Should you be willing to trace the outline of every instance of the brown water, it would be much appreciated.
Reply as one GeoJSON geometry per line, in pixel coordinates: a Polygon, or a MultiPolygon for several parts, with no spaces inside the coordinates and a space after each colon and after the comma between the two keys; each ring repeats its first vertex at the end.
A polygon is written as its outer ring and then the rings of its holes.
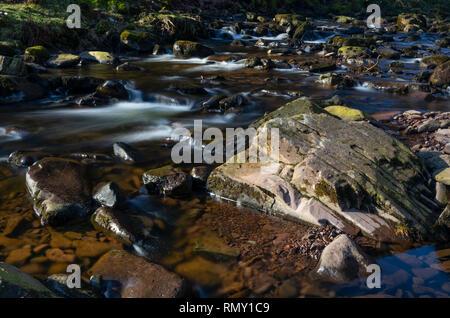
{"type": "MultiPolygon", "coordinates": [[[[179,200],[149,196],[141,186],[140,177],[145,170],[170,162],[170,150],[164,146],[174,128],[181,125],[191,129],[194,119],[203,119],[203,127],[245,127],[259,117],[294,99],[291,92],[297,92],[316,100],[328,99],[337,93],[347,105],[372,113],[413,109],[450,111],[448,99],[425,102],[423,92],[400,95],[367,88],[366,83],[379,82],[383,84],[410,81],[419,71],[417,60],[404,59],[406,73],[401,75],[384,74],[383,78],[360,78],[361,84],[354,89],[334,90],[315,83],[319,75],[295,69],[263,71],[243,68],[244,59],[250,55],[264,55],[265,50],[250,48],[233,49],[225,40],[211,40],[207,44],[228,57],[224,62],[212,62],[205,59],[178,60],[171,55],[143,57],[139,56],[131,59],[146,69],[139,72],[118,72],[108,65],[90,65],[79,68],[53,71],[49,76],[73,75],[92,76],[104,79],[119,79],[126,82],[132,96],[131,100],[94,108],[76,108],[71,101],[62,102],[63,95],[36,102],[0,107],[0,229],[11,217],[24,215],[26,224],[17,236],[10,239],[0,235],[0,260],[6,259],[11,251],[17,249],[38,250],[19,265],[23,270],[43,278],[53,273],[64,272],[68,262],[45,260],[37,247],[47,244],[58,245],[50,240],[57,236],[48,229],[41,227],[32,211],[32,205],[25,190],[24,171],[8,167],[6,157],[14,150],[42,150],[60,154],[76,152],[112,153],[112,143],[119,141],[127,142],[138,148],[144,156],[143,162],[135,166],[113,163],[97,166],[90,177],[93,184],[101,180],[114,181],[129,194],[128,207],[134,211],[161,220],[160,231],[149,246],[135,246],[132,250],[183,274],[194,286],[198,296],[249,296],[254,294],[245,287],[242,261],[230,260],[210,260],[194,255],[192,247],[197,236],[218,237],[233,244],[240,241],[233,237],[233,233],[220,233],[223,228],[218,224],[207,222],[207,218],[222,217],[225,210],[246,221],[281,227],[278,220],[226,202],[217,202],[204,193],[197,193],[191,200],[179,200]],[[206,114],[198,112],[201,103],[214,94],[232,95],[236,93],[244,94],[251,103],[243,114],[206,114]],[[209,95],[186,95],[168,88],[172,85],[193,85],[205,87],[209,95]],[[14,131],[6,132],[9,127],[15,127],[14,131]]],[[[276,286],[290,277],[301,286],[291,296],[340,296],[387,295],[399,297],[434,297],[449,296],[450,246],[388,246],[373,253],[378,259],[383,271],[382,289],[369,290],[363,282],[336,286],[317,283],[308,277],[306,268],[301,269],[292,264],[288,275],[274,275],[279,269],[261,266],[259,273],[280,277],[272,286],[276,286]]],[[[73,241],[87,241],[92,247],[89,252],[81,253],[70,245],[59,244],[66,254],[76,254],[76,261],[81,263],[84,272],[109,248],[124,248],[121,244],[106,237],[86,223],[57,230],[73,241]]],[[[435,38],[424,35],[419,43],[405,43],[399,35],[394,44],[401,46],[417,44],[432,48],[435,38]]],[[[310,54],[299,56],[281,57],[287,60],[294,58],[299,61],[315,58],[310,54]]],[[[389,60],[379,64],[383,71],[387,71],[389,60]]],[[[277,287],[263,295],[277,296],[277,287]]],[[[244,239],[245,244],[254,244],[252,239],[244,239]]],[[[323,22],[328,29],[332,24],[323,22]]]]}

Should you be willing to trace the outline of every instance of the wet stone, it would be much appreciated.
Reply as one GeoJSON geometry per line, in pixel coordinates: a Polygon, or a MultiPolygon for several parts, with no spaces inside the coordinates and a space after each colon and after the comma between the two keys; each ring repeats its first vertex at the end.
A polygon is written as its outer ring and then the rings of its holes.
{"type": "Polygon", "coordinates": [[[186,291],[184,280],[179,276],[166,270],[161,266],[147,261],[143,258],[133,255],[124,251],[114,250],[100,258],[88,272],[89,276],[96,275],[101,275],[103,281],[115,281],[119,283],[119,293],[122,298],[174,298],[183,296],[186,291]]]}
{"type": "Polygon", "coordinates": [[[8,264],[0,262],[0,298],[42,298],[55,297],[56,295],[41,283],[30,275],[25,273],[21,271],[17,268],[8,264]]]}
{"type": "Polygon", "coordinates": [[[125,214],[106,207],[101,207],[95,211],[91,218],[91,221],[95,228],[103,232],[107,235],[116,238],[121,241],[128,245],[134,242],[136,238],[130,231],[132,226],[130,221],[130,217],[125,214]]]}
{"type": "Polygon", "coordinates": [[[354,242],[346,235],[344,234],[339,236],[323,250],[317,269],[315,270],[316,274],[323,279],[339,282],[351,281],[359,275],[365,272],[365,267],[371,263],[358,245],[354,242]]]}
{"type": "Polygon", "coordinates": [[[139,151],[135,148],[125,143],[121,142],[117,142],[113,144],[113,149],[114,155],[122,160],[127,163],[134,163],[138,160],[140,156],[139,151]]]}
{"type": "Polygon", "coordinates": [[[85,175],[84,167],[74,160],[55,158],[45,158],[33,164],[29,169],[26,175],[26,182],[27,188],[33,200],[35,213],[41,218],[41,224],[60,225],[72,220],[87,216],[91,211],[90,188],[85,175]]]}
{"type": "Polygon", "coordinates": [[[174,168],[170,166],[166,166],[161,168],[150,170],[144,173],[142,179],[144,184],[150,192],[162,194],[166,195],[179,196],[190,194],[192,190],[192,177],[178,168],[174,168]]]}
{"type": "Polygon", "coordinates": [[[120,204],[123,198],[122,197],[119,186],[113,182],[102,182],[95,187],[94,192],[93,198],[100,204],[107,207],[113,208],[120,204]]]}

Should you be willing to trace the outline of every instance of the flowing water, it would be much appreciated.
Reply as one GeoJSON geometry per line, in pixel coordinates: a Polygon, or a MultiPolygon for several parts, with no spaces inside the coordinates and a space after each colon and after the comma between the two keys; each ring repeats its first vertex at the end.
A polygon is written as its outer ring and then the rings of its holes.
{"type": "MultiPolygon", "coordinates": [[[[238,34],[230,26],[216,31],[216,36],[206,44],[222,56],[215,61],[197,58],[177,59],[172,55],[123,57],[143,67],[145,71],[119,72],[109,65],[89,65],[74,69],[54,70],[45,76],[92,76],[104,79],[119,79],[125,81],[131,96],[130,100],[93,108],[78,108],[63,96],[54,96],[50,99],[0,107],[0,163],[4,168],[9,154],[16,150],[40,150],[60,154],[87,152],[111,154],[113,143],[119,141],[128,143],[138,148],[144,156],[142,163],[133,167],[117,163],[99,167],[98,175],[92,175],[92,180],[105,179],[115,181],[123,188],[134,193],[128,204],[135,210],[158,217],[169,225],[170,231],[155,240],[154,251],[136,246],[134,252],[153,257],[172,269],[183,260],[195,258],[188,251],[186,238],[194,226],[196,218],[200,215],[222,209],[248,214],[248,210],[225,202],[217,202],[205,194],[199,194],[189,201],[149,196],[141,187],[139,179],[144,170],[170,162],[170,150],[166,145],[174,129],[181,126],[192,128],[194,119],[203,119],[203,127],[245,127],[257,118],[302,95],[320,101],[338,94],[345,104],[372,114],[413,109],[444,111],[450,111],[448,99],[441,99],[425,102],[426,93],[419,91],[404,95],[400,95],[374,89],[372,83],[386,86],[409,81],[420,72],[419,63],[421,59],[402,59],[406,70],[402,75],[387,74],[389,60],[383,60],[379,67],[385,72],[382,78],[373,77],[361,78],[359,85],[352,89],[336,90],[315,83],[319,76],[299,69],[276,69],[268,71],[244,68],[244,61],[249,55],[264,56],[265,51],[252,46],[236,48],[229,45],[230,40],[224,40],[224,35],[251,43],[259,39],[238,34]],[[200,113],[201,103],[216,94],[231,95],[237,93],[243,94],[251,103],[242,114],[200,113]],[[193,95],[182,93],[177,87],[203,86],[207,94],[193,95]]],[[[435,296],[449,296],[450,246],[391,246],[383,248],[383,255],[375,254],[382,269],[382,289],[369,290],[362,281],[340,286],[317,284],[305,276],[301,279],[315,287],[303,289],[298,293],[305,295],[336,296],[388,295],[400,297],[435,296]]],[[[0,170],[0,217],[7,218],[16,213],[28,213],[33,208],[25,191],[24,170],[0,170]]],[[[47,230],[34,226],[18,238],[34,246],[49,239],[47,230]]],[[[64,267],[51,262],[37,266],[27,262],[23,268],[42,278],[64,267]]],[[[400,47],[420,44],[425,49],[433,46],[435,38],[425,34],[417,42],[407,42],[402,35],[393,36],[393,45],[400,47]]],[[[194,283],[199,296],[218,295],[217,284],[209,285],[207,278],[194,283]]],[[[339,27],[324,20],[322,37],[308,42],[312,44],[325,42],[327,38],[340,31],[339,27]]],[[[265,36],[266,41],[278,43],[278,47],[286,47],[286,34],[265,36]]],[[[236,267],[236,261],[218,262],[225,272],[236,267]]],[[[77,230],[84,235],[97,235],[87,224],[77,230]]],[[[313,54],[288,57],[301,61],[313,58],[313,54]]],[[[95,261],[95,257],[84,260],[83,268],[87,268],[95,261]]],[[[0,261],[6,257],[6,251],[2,251],[0,261]]],[[[343,67],[338,72],[347,72],[343,67]]],[[[202,225],[195,225],[202,231],[202,225]]],[[[448,50],[441,51],[449,55],[448,50]]]]}

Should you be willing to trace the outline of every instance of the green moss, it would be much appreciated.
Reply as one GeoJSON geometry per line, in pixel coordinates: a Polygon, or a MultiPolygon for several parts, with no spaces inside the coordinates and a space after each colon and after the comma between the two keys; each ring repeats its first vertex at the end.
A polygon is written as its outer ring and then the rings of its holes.
{"type": "Polygon", "coordinates": [[[360,110],[351,108],[344,106],[329,106],[325,108],[326,111],[335,116],[340,118],[341,119],[349,121],[357,121],[366,119],[368,116],[360,110]]]}
{"type": "Polygon", "coordinates": [[[337,195],[335,191],[331,185],[329,185],[327,181],[323,180],[322,180],[315,185],[315,193],[317,197],[327,197],[330,201],[331,202],[337,204],[338,202],[337,195]]]}
{"type": "Polygon", "coordinates": [[[149,36],[149,34],[145,32],[136,32],[128,30],[126,30],[121,33],[120,38],[123,41],[137,41],[146,40],[149,36]]]}

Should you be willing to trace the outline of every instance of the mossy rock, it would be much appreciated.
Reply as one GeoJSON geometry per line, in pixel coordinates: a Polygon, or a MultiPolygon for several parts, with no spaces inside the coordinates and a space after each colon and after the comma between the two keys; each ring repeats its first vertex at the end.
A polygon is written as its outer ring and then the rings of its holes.
{"type": "Polygon", "coordinates": [[[16,42],[14,41],[0,41],[0,55],[7,56],[11,57],[15,55],[17,51],[18,47],[16,42]]]}
{"type": "Polygon", "coordinates": [[[446,168],[435,175],[435,179],[436,181],[444,184],[448,186],[450,186],[450,168],[446,168]]]}
{"type": "Polygon", "coordinates": [[[338,117],[343,120],[352,121],[358,121],[363,120],[368,118],[369,117],[365,113],[360,110],[343,106],[329,106],[325,108],[326,111],[335,116],[338,117]]]}
{"type": "Polygon", "coordinates": [[[361,57],[367,53],[367,49],[363,47],[357,46],[343,46],[338,50],[338,54],[346,59],[350,58],[354,58],[361,57]]]}
{"type": "Polygon", "coordinates": [[[174,43],[173,50],[175,56],[182,58],[199,57],[204,58],[214,54],[214,51],[210,48],[203,45],[197,42],[189,41],[178,41],[174,43]]]}
{"type": "Polygon", "coordinates": [[[310,22],[307,21],[298,26],[294,33],[293,38],[292,36],[293,41],[300,41],[305,33],[310,30],[312,29],[312,24],[311,26],[310,22]]]}
{"type": "Polygon", "coordinates": [[[433,86],[440,87],[445,87],[450,85],[450,61],[448,61],[440,65],[435,68],[433,73],[430,78],[430,82],[433,86]]]}
{"type": "Polygon", "coordinates": [[[217,236],[212,233],[206,233],[197,238],[193,240],[194,247],[193,248],[193,252],[200,255],[220,261],[224,261],[232,259],[236,259],[240,254],[239,248],[233,248],[228,245],[221,239],[217,236]]]}
{"type": "Polygon", "coordinates": [[[296,14],[278,14],[276,15],[275,16],[275,22],[282,26],[289,25],[289,24],[295,26],[293,27],[300,25],[302,20],[304,19],[303,16],[296,14]]]}
{"type": "Polygon", "coordinates": [[[367,39],[357,38],[352,37],[348,38],[341,36],[337,36],[333,37],[332,42],[333,46],[341,47],[350,46],[363,47],[367,47],[371,45],[373,45],[377,42],[374,39],[370,38],[367,39]]]}
{"type": "Polygon", "coordinates": [[[126,30],[121,33],[120,38],[121,42],[128,48],[136,51],[145,52],[152,51],[154,46],[155,42],[153,35],[147,32],[142,32],[126,30]]]}
{"type": "Polygon", "coordinates": [[[49,59],[50,55],[48,50],[43,46],[32,46],[34,47],[30,47],[25,50],[25,59],[29,62],[38,63],[42,63],[49,59]]]}
{"type": "Polygon", "coordinates": [[[446,62],[450,59],[447,55],[443,54],[439,54],[437,55],[431,56],[423,58],[423,59],[420,64],[421,67],[424,68],[434,68],[446,62]]]}

